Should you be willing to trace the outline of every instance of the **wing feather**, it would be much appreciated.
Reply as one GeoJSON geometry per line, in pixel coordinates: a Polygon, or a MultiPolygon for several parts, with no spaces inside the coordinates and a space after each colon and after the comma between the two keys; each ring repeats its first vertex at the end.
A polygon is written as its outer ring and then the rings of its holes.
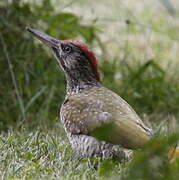
{"type": "Polygon", "coordinates": [[[151,138],[152,132],[143,122],[138,116],[129,104],[125,101],[119,96],[106,88],[102,87],[99,87],[90,91],[71,96],[69,96],[66,102],[62,107],[63,115],[62,120],[65,125],[66,130],[73,134],[83,134],[90,135],[110,143],[115,144],[119,144],[126,148],[136,149],[142,146],[151,138]]]}

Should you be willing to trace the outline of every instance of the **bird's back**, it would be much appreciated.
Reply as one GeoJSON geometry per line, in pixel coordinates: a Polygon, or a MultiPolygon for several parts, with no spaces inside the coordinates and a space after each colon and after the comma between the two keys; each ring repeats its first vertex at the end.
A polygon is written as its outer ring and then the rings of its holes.
{"type": "Polygon", "coordinates": [[[67,97],[61,109],[63,115],[62,120],[66,127],[66,131],[75,134],[80,134],[80,133],[93,136],[110,143],[115,144],[119,144],[127,148],[137,148],[142,146],[146,142],[150,139],[151,131],[150,129],[146,127],[142,121],[128,103],[115,93],[108,89],[104,87],[100,86],[101,87],[93,87],[83,91],[80,93],[67,97]]]}

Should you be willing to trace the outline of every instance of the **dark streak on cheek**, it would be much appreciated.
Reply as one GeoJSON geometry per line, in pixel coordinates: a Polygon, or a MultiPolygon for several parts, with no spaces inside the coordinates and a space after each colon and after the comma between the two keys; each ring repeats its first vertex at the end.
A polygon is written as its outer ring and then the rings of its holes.
{"type": "Polygon", "coordinates": [[[61,65],[65,68],[65,65],[63,60],[61,58],[60,61],[61,65]]]}

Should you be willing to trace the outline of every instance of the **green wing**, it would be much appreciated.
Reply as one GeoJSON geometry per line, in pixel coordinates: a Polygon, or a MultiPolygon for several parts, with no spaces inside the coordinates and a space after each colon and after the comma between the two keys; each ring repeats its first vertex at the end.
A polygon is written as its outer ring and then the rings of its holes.
{"type": "Polygon", "coordinates": [[[119,96],[106,88],[102,87],[98,87],[90,89],[86,92],[68,97],[67,102],[63,105],[62,109],[64,116],[63,118],[66,129],[73,134],[84,134],[93,136],[101,140],[114,144],[119,144],[124,147],[133,149],[138,148],[144,145],[150,138],[152,134],[151,130],[145,126],[142,121],[128,103],[119,96]]]}

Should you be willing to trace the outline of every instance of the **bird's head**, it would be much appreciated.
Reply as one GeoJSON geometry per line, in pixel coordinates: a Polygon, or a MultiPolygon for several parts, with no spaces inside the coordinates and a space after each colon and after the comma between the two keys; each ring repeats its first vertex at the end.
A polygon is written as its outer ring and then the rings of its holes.
{"type": "Polygon", "coordinates": [[[97,61],[95,56],[93,52],[90,50],[88,46],[81,42],[76,40],[58,40],[44,33],[38,31],[31,28],[27,28],[27,30],[40,40],[50,48],[64,72],[65,72],[67,80],[67,83],[74,83],[73,86],[79,86],[83,84],[93,84],[97,83],[101,80],[100,79],[98,71],[97,61]]]}

